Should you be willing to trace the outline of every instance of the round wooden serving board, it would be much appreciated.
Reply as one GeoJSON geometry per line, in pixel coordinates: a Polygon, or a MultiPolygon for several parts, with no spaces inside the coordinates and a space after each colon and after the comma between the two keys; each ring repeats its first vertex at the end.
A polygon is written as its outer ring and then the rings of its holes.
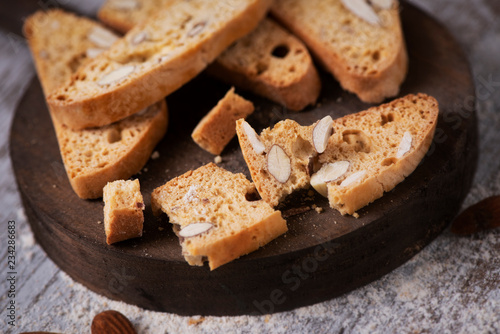
{"type": "MultiPolygon", "coordinates": [[[[224,95],[228,87],[203,74],[168,98],[170,121],[168,133],[157,147],[160,157],[149,161],[139,178],[146,203],[144,236],[110,246],[106,245],[103,223],[103,204],[101,200],[81,200],[72,191],[62,165],[54,132],[38,80],[33,81],[17,110],[11,131],[10,148],[13,166],[24,205],[37,241],[57,265],[77,281],[105,296],[150,309],[188,315],[229,315],[271,313],[324,301],[373,281],[404,263],[440,233],[456,214],[471,184],[477,161],[477,124],[474,108],[474,89],[467,61],[454,39],[443,27],[421,11],[405,3],[401,14],[410,58],[410,71],[399,95],[421,92],[434,96],[440,103],[440,116],[434,142],[423,162],[412,175],[383,197],[358,212],[361,218],[345,217],[328,207],[327,200],[316,194],[310,200],[303,192],[293,196],[279,209],[286,213],[315,204],[324,209],[323,214],[310,210],[288,217],[288,232],[261,249],[212,271],[207,267],[191,267],[183,259],[180,246],[166,216],[159,219],[152,216],[150,206],[151,191],[174,177],[212,161],[213,157],[196,146],[190,138],[191,131],[204,114],[224,95]]],[[[267,101],[247,93],[241,93],[256,104],[256,112],[247,120],[259,131],[285,118],[291,118],[306,126],[328,114],[337,117],[369,108],[353,95],[344,92],[330,75],[322,73],[323,88],[318,105],[299,113],[293,113],[267,101]]],[[[221,166],[233,172],[241,172],[250,177],[235,138],[223,153],[221,166]]]]}

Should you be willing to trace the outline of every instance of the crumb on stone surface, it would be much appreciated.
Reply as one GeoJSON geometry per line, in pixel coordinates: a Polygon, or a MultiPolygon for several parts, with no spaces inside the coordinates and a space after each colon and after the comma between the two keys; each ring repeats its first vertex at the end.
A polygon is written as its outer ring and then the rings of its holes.
{"type": "Polygon", "coordinates": [[[193,326],[191,325],[195,325],[195,326],[200,324],[204,322],[205,321],[205,317],[202,316],[198,318],[190,318],[188,321],[188,325],[193,326]]]}

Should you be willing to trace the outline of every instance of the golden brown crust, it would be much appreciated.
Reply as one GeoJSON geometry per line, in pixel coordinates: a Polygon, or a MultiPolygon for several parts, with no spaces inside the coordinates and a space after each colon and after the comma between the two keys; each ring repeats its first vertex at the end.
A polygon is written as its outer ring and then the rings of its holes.
{"type": "Polygon", "coordinates": [[[162,211],[168,214],[170,223],[175,224],[174,231],[180,236],[179,229],[184,228],[194,223],[200,222],[212,224],[212,228],[203,233],[188,237],[181,237],[181,244],[186,261],[191,265],[202,265],[204,259],[208,260],[212,270],[260,247],[287,231],[286,222],[281,216],[280,212],[274,210],[262,200],[253,201],[246,196],[255,191],[254,186],[247,180],[243,174],[234,174],[210,163],[193,171],[188,172],[171,180],[164,185],[155,189],[150,197],[154,214],[158,214],[162,211]]]}
{"type": "MultiPolygon", "coordinates": [[[[159,13],[156,19],[138,24],[122,39],[116,42],[108,51],[97,57],[79,70],[68,84],[48,96],[48,102],[57,118],[64,124],[73,129],[79,129],[95,126],[102,126],[124,118],[163,98],[179,88],[199,73],[235,40],[251,31],[264,16],[271,4],[270,0],[247,0],[243,9],[227,11],[233,16],[221,22],[216,21],[213,28],[207,33],[200,33],[194,36],[195,42],[190,42],[181,47],[172,49],[173,53],[168,60],[161,60],[163,56],[155,46],[162,44],[159,42],[148,47],[146,63],[141,62],[144,52],[130,49],[129,43],[138,34],[149,29],[156,29],[170,17],[178,14],[174,9],[159,13]],[[113,71],[130,65],[134,71],[117,82],[104,86],[98,86],[99,80],[113,71]],[[106,71],[100,71],[101,66],[106,66],[106,71]],[[123,52],[129,52],[128,56],[124,58],[123,52]]],[[[183,8],[193,3],[193,10],[204,2],[195,3],[193,1],[186,3],[182,2],[176,3],[183,8]]],[[[184,33],[188,36],[191,30],[184,33]]],[[[170,37],[164,36],[165,41],[170,37]]],[[[204,18],[207,13],[202,13],[204,18]]]]}
{"type": "Polygon", "coordinates": [[[207,69],[208,73],[226,82],[251,91],[283,105],[291,110],[298,111],[303,109],[308,105],[315,103],[321,90],[321,84],[318,74],[307,49],[303,43],[270,19],[264,19],[252,33],[239,40],[229,48],[207,69]]]}
{"type": "MultiPolygon", "coordinates": [[[[54,117],[53,121],[60,146],[62,156],[71,185],[76,194],[83,199],[94,199],[102,196],[102,190],[105,184],[113,180],[126,179],[139,172],[149,159],[157,143],[162,139],[166,132],[168,123],[168,115],[167,106],[165,101],[161,101],[155,105],[158,110],[146,123],[135,125],[143,127],[142,131],[136,136],[130,145],[124,145],[124,150],[116,160],[104,167],[90,168],[86,171],[82,172],[77,172],[72,168],[68,168],[66,154],[64,154],[63,139],[68,137],[73,130],[61,127],[54,117]]],[[[107,132],[103,129],[103,136],[107,136],[107,132]]],[[[92,131],[92,130],[78,130],[78,132],[92,131]]],[[[122,123],[130,119],[126,119],[120,122],[122,123]]],[[[114,123],[112,125],[106,127],[115,127],[114,123]]],[[[121,127],[117,123],[116,127],[121,127]]],[[[137,117],[133,115],[132,118],[137,117]]]]}
{"type": "Polygon", "coordinates": [[[330,207],[337,209],[343,214],[354,215],[356,211],[381,197],[383,193],[391,190],[415,170],[427,152],[432,142],[437,123],[439,111],[438,103],[433,97],[423,94],[411,94],[378,107],[374,107],[360,113],[349,115],[334,121],[334,128],[336,133],[330,139],[328,150],[319,158],[323,163],[338,160],[344,160],[352,162],[350,172],[344,178],[355,172],[363,170],[367,171],[367,176],[359,182],[347,187],[340,186],[342,179],[327,184],[330,207]],[[342,141],[342,134],[352,130],[353,124],[360,124],[355,128],[363,131],[372,137],[371,152],[365,155],[370,156],[369,160],[352,165],[363,153],[350,153],[348,146],[342,141]],[[411,150],[398,159],[396,152],[402,137],[407,130],[412,136],[411,150]],[[394,120],[381,125],[382,115],[389,113],[394,120]],[[384,126],[391,127],[389,131],[384,132],[384,126]],[[380,126],[378,138],[375,130],[380,126]]]}
{"type": "MultiPolygon", "coordinates": [[[[139,171],[148,160],[154,147],[166,132],[168,117],[166,102],[162,100],[143,113],[131,116],[121,121],[102,128],[96,128],[84,130],[72,130],[62,124],[51,114],[63,162],[71,184],[76,194],[84,199],[101,197],[103,188],[107,182],[119,179],[126,179],[139,171]],[[110,141],[109,134],[115,134],[117,138],[110,141]],[[129,133],[134,131],[134,137],[129,133]]],[[[24,29],[43,89],[46,95],[65,82],[74,70],[71,60],[76,58],[81,63],[87,62],[86,49],[97,46],[87,38],[89,33],[94,27],[101,27],[98,23],[60,10],[52,10],[45,12],[37,12],[26,20],[24,29]],[[64,30],[60,29],[61,25],[67,26],[64,30]]]]}
{"type": "Polygon", "coordinates": [[[297,0],[293,1],[277,0],[271,9],[272,14],[282,23],[304,41],[326,69],[334,75],[343,88],[358,95],[361,100],[368,103],[381,103],[385,98],[396,96],[399,91],[399,87],[407,75],[408,59],[397,6],[378,14],[385,19],[381,27],[373,26],[356,17],[341,5],[340,0],[321,0],[321,4],[307,0],[297,0]],[[336,22],[340,33],[357,34],[364,34],[368,31],[381,31],[377,40],[373,40],[350,37],[348,43],[339,43],[335,36],[331,36],[332,41],[325,39],[328,34],[335,34],[335,30],[327,32],[322,19],[317,17],[323,14],[331,18],[336,17],[336,22]],[[382,39],[392,41],[378,50],[372,49],[382,39]],[[356,59],[373,57],[373,64],[369,65],[360,61],[356,64],[356,59]],[[359,45],[361,40],[367,40],[363,45],[359,45]],[[300,7],[299,10],[294,10],[295,6],[300,7]],[[338,23],[342,20],[349,23],[338,23]]]}
{"type": "Polygon", "coordinates": [[[127,181],[120,180],[108,183],[103,190],[104,195],[103,200],[105,204],[104,209],[104,225],[106,237],[106,241],[108,245],[118,242],[142,236],[144,218],[143,214],[144,206],[144,201],[140,189],[139,180],[127,181]]]}
{"type": "Polygon", "coordinates": [[[254,111],[253,103],[243,98],[234,92],[234,86],[226,94],[210,112],[201,120],[193,131],[191,136],[196,143],[202,148],[212,154],[219,155],[236,134],[236,119],[245,118],[254,111]]]}
{"type": "Polygon", "coordinates": [[[211,271],[212,270],[237,258],[244,254],[248,254],[258,249],[273,240],[278,236],[284,234],[287,230],[286,221],[283,219],[280,211],[276,211],[258,223],[233,235],[201,248],[193,250],[192,254],[196,256],[198,255],[207,256],[209,263],[211,271]]]}

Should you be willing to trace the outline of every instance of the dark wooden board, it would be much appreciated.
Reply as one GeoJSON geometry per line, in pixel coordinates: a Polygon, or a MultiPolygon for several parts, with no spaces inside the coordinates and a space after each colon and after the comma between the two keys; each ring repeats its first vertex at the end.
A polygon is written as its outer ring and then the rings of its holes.
{"type": "MultiPolygon", "coordinates": [[[[64,173],[54,133],[38,81],[33,81],[16,112],[11,131],[10,150],[15,174],[23,202],[36,239],[55,263],[77,281],[106,296],[150,309],[188,315],[223,315],[256,314],[282,311],[327,300],[377,279],[408,260],[441,232],[456,214],[471,184],[477,161],[477,122],[474,107],[474,87],[466,58],[452,36],[429,16],[409,4],[405,4],[401,14],[410,58],[410,70],[400,95],[422,92],[432,95],[439,101],[441,112],[433,145],[422,163],[412,175],[385,196],[359,211],[361,218],[344,217],[328,207],[327,200],[316,194],[313,200],[304,199],[304,192],[293,196],[280,208],[284,211],[314,203],[326,210],[320,214],[312,210],[288,218],[289,232],[257,251],[221,267],[212,272],[206,267],[191,267],[185,263],[177,240],[166,217],[158,219],[150,214],[150,191],[173,177],[212,161],[214,157],[200,149],[191,141],[190,132],[201,118],[229,88],[203,74],[167,99],[170,111],[170,126],[166,136],[157,147],[160,157],[149,161],[139,178],[146,203],[144,237],[109,246],[105,244],[104,225],[96,223],[103,220],[102,200],[81,201],[73,192],[64,173]]],[[[267,101],[247,93],[241,94],[255,102],[257,110],[248,120],[258,131],[284,118],[292,118],[305,126],[328,114],[337,117],[368,108],[354,96],[343,91],[330,75],[322,73],[323,87],[319,106],[300,113],[293,113],[267,101]]],[[[235,138],[222,154],[222,166],[231,171],[249,175],[235,138]]]]}

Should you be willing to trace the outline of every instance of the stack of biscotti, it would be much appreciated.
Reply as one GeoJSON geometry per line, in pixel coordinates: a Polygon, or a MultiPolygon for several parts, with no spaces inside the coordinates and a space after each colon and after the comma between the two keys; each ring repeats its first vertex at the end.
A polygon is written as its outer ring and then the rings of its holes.
{"type": "Polygon", "coordinates": [[[385,98],[396,96],[399,91],[399,87],[406,76],[408,59],[400,21],[398,4],[397,0],[370,0],[276,0],[271,10],[276,19],[305,42],[311,51],[325,67],[329,71],[334,75],[344,89],[354,93],[363,101],[371,103],[381,103],[385,98]]]}
{"type": "Polygon", "coordinates": [[[109,124],[133,114],[170,94],[192,79],[203,70],[233,42],[253,30],[266,14],[272,2],[271,0],[229,0],[215,3],[203,0],[192,0],[188,1],[175,1],[168,10],[160,11],[154,16],[138,24],[123,37],[117,40],[110,48],[82,66],[78,70],[67,83],[49,95],[47,99],[55,117],[72,129],[79,129],[109,124]]]}
{"type": "MultiPolygon", "coordinates": [[[[298,111],[304,109],[307,105],[314,104],[320,92],[321,86],[320,79],[307,49],[302,42],[284,29],[271,19],[265,18],[256,29],[246,36],[240,39],[223,52],[207,69],[210,74],[230,84],[253,92],[283,105],[291,110],[298,111]]],[[[109,0],[101,8],[98,15],[102,22],[122,32],[127,32],[137,24],[150,18],[153,13],[159,10],[170,10],[173,0],[129,0],[125,1],[109,0]]]]}
{"type": "Polygon", "coordinates": [[[290,120],[281,121],[271,129],[266,129],[259,135],[243,120],[237,121],[237,132],[243,155],[257,189],[264,200],[274,207],[294,190],[306,187],[310,184],[322,194],[328,197],[330,206],[343,214],[356,215],[356,211],[379,198],[386,192],[391,190],[413,172],[429,148],[434,134],[439,110],[436,99],[424,94],[406,96],[386,104],[334,120],[327,117],[310,126],[301,126],[290,120]]]}
{"type": "MultiPolygon", "coordinates": [[[[70,129],[51,113],[63,162],[72,187],[80,198],[97,198],[102,196],[104,186],[111,181],[128,178],[139,171],[148,160],[155,146],[163,136],[167,127],[167,110],[165,101],[161,101],[128,118],[104,127],[79,130],[70,129]]],[[[91,58],[102,52],[117,40],[117,36],[99,24],[91,20],[58,10],[52,10],[45,12],[37,12],[26,20],[24,29],[45,95],[48,95],[67,81],[80,65],[89,62],[91,58]]]]}
{"type": "Polygon", "coordinates": [[[150,197],[154,215],[158,215],[163,211],[168,215],[170,223],[174,224],[174,230],[180,240],[183,254],[188,264],[202,266],[204,261],[208,261],[212,270],[237,258],[253,251],[266,244],[287,231],[286,221],[282,217],[280,211],[275,211],[271,206],[261,199],[256,199],[256,189],[243,174],[234,174],[219,167],[212,162],[193,171],[188,172],[171,180],[164,185],[155,189],[150,197]]]}

